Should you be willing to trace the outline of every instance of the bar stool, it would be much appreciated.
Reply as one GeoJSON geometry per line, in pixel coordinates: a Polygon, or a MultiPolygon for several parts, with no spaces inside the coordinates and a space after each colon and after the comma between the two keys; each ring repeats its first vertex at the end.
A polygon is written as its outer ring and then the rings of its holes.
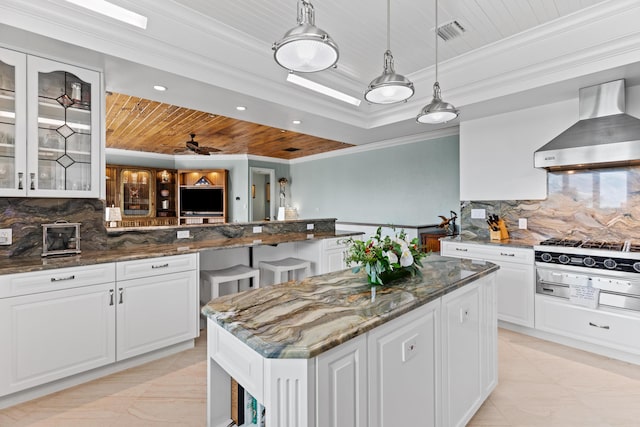
{"type": "Polygon", "coordinates": [[[200,270],[200,277],[203,287],[209,285],[211,294],[211,299],[219,297],[219,288],[221,283],[237,281],[236,288],[237,293],[239,290],[239,281],[243,279],[253,279],[252,282],[255,288],[259,288],[259,282],[260,270],[243,265],[236,265],[228,268],[216,270],[200,270]]]}
{"type": "Polygon", "coordinates": [[[305,276],[310,276],[310,268],[311,264],[310,261],[294,258],[285,258],[285,259],[270,261],[261,261],[259,264],[259,268],[273,272],[274,284],[283,282],[282,277],[282,273],[287,273],[287,279],[284,281],[291,280],[290,274],[295,272],[297,270],[304,269],[305,276]]]}

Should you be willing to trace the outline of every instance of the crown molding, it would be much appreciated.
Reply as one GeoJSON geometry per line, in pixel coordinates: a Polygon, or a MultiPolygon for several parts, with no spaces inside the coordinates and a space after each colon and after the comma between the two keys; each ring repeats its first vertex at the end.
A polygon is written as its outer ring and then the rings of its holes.
{"type": "Polygon", "coordinates": [[[286,164],[286,165],[290,164],[291,160],[288,159],[274,158],[266,156],[261,156],[248,154],[248,160],[251,161],[259,161],[273,163],[282,164],[286,164]]]}

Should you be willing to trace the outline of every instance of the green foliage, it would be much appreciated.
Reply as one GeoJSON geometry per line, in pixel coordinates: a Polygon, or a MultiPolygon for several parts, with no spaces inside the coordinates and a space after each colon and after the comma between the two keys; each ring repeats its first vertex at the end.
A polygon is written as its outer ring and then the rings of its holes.
{"type": "Polygon", "coordinates": [[[373,285],[385,285],[381,277],[385,273],[403,269],[408,271],[413,275],[421,275],[420,268],[422,264],[420,260],[428,254],[419,251],[419,242],[417,238],[407,241],[406,232],[402,230],[394,236],[381,236],[381,227],[378,227],[375,235],[364,241],[350,238],[345,241],[349,244],[346,259],[347,265],[357,264],[351,269],[355,274],[364,267],[369,283],[373,285]]]}

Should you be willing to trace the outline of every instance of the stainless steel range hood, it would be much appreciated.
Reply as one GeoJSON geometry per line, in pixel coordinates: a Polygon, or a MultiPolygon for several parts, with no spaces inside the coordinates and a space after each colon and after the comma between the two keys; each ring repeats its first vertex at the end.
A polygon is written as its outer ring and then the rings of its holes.
{"type": "Polygon", "coordinates": [[[625,87],[624,80],[618,80],[580,89],[579,98],[580,120],[534,153],[534,167],[552,170],[560,170],[624,166],[640,164],[640,119],[625,114],[625,87]]]}

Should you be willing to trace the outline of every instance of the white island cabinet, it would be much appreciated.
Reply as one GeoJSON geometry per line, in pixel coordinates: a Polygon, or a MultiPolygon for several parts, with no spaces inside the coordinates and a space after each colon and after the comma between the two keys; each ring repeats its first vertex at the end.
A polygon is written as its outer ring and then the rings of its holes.
{"type": "Polygon", "coordinates": [[[501,267],[496,276],[498,303],[498,320],[534,328],[534,305],[535,289],[534,250],[529,248],[511,247],[494,244],[470,243],[446,239],[441,241],[441,254],[447,256],[490,261],[501,267]]]}
{"type": "Polygon", "coordinates": [[[424,278],[412,278],[386,289],[378,289],[374,298],[361,277],[348,270],[314,277],[303,281],[253,290],[213,300],[202,310],[208,317],[208,425],[214,427],[228,426],[232,420],[230,382],[232,377],[263,407],[265,426],[330,427],[462,426],[467,423],[497,384],[497,329],[494,272],[498,267],[489,263],[480,264],[433,255],[425,264],[424,278]],[[269,319],[272,315],[282,320],[280,324],[269,319]],[[257,319],[253,310],[262,313],[262,319],[257,319]],[[255,301],[266,301],[261,308],[255,301]]]}

